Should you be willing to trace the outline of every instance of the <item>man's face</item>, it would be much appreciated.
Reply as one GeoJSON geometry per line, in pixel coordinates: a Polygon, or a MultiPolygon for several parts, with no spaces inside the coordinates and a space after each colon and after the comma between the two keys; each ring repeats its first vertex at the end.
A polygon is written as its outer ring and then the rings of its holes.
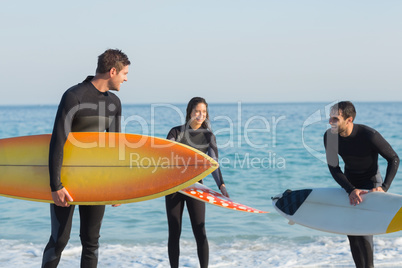
{"type": "Polygon", "coordinates": [[[127,81],[127,76],[129,68],[129,67],[127,64],[118,74],[115,68],[114,71],[113,75],[109,81],[109,90],[113,90],[118,91],[120,90],[120,87],[123,82],[127,81]]]}
{"type": "Polygon", "coordinates": [[[342,115],[342,111],[338,110],[331,110],[330,114],[329,123],[331,126],[331,132],[334,134],[341,134],[347,131],[347,125],[348,121],[344,119],[342,115]]]}

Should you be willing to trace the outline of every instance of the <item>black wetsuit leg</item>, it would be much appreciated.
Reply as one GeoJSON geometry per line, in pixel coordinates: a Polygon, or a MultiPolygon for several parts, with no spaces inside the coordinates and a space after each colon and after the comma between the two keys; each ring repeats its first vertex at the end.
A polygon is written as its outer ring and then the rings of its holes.
{"type": "Polygon", "coordinates": [[[205,203],[194,199],[190,197],[186,196],[186,202],[189,213],[193,231],[196,240],[198,256],[201,268],[207,268],[209,259],[209,247],[205,227],[205,203]]]}
{"type": "Polygon", "coordinates": [[[80,236],[82,247],[81,263],[81,267],[89,268],[93,268],[97,267],[98,259],[98,253],[100,233],[101,225],[105,210],[105,206],[103,205],[89,206],[79,205],[80,219],[80,236]]]}
{"type": "Polygon", "coordinates": [[[51,223],[51,235],[48,243],[44,251],[42,264],[42,268],[48,268],[57,267],[60,260],[61,254],[63,250],[67,244],[70,237],[71,228],[72,224],[72,220],[75,206],[65,207],[60,207],[53,204],[50,205],[51,223]]]}
{"type": "MultiPolygon", "coordinates": [[[[61,257],[61,253],[67,244],[70,237],[73,215],[75,206],[65,207],[61,207],[51,204],[51,220],[52,224],[51,228],[52,232],[48,243],[44,251],[42,265],[43,268],[50,268],[57,267],[61,257]]],[[[105,206],[79,206],[81,227],[80,234],[82,247],[81,266],[87,268],[97,267],[98,257],[98,252],[101,222],[105,211],[105,206]]]]}
{"type": "Polygon", "coordinates": [[[181,233],[182,221],[182,217],[184,206],[184,198],[182,194],[175,193],[166,196],[165,199],[166,208],[169,234],[168,239],[168,253],[170,265],[173,268],[178,268],[179,264],[180,246],[179,242],[181,233]]]}
{"type": "MultiPolygon", "coordinates": [[[[352,255],[354,261],[357,268],[374,268],[374,249],[373,238],[372,234],[367,236],[348,236],[349,241],[352,255]]],[[[370,190],[374,188],[382,186],[382,179],[379,172],[374,176],[364,185],[359,185],[358,188],[361,189],[365,189],[370,190]]]]}
{"type": "Polygon", "coordinates": [[[197,245],[197,251],[201,268],[205,268],[208,267],[209,254],[209,250],[205,227],[205,204],[202,202],[186,196],[180,193],[175,193],[165,197],[169,231],[168,246],[168,252],[170,264],[172,268],[176,268],[179,266],[180,244],[179,242],[181,233],[182,217],[185,203],[187,204],[193,231],[197,245]]]}
{"type": "Polygon", "coordinates": [[[348,236],[349,241],[352,254],[354,262],[355,262],[356,268],[374,268],[373,251],[373,236],[371,235],[369,236],[348,236]]]}

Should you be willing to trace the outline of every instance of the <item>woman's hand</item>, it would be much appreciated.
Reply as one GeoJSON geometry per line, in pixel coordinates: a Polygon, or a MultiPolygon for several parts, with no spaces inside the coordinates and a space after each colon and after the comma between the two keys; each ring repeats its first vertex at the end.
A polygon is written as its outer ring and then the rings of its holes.
{"type": "Polygon", "coordinates": [[[223,183],[220,187],[220,190],[221,192],[224,196],[229,198],[229,195],[226,189],[225,183],[224,185],[223,183]]]}

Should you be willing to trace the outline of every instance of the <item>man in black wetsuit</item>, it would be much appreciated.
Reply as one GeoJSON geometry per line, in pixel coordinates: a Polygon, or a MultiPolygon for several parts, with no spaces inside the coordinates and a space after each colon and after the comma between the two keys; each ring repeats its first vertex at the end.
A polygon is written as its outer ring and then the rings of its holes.
{"type": "MultiPolygon", "coordinates": [[[[89,76],[82,82],[72,87],[65,92],[60,102],[55,120],[49,151],[49,163],[50,185],[54,204],[50,204],[51,220],[51,236],[43,254],[42,268],[57,267],[63,250],[67,244],[70,236],[74,207],[67,202],[73,200],[68,191],[62,185],[60,176],[63,159],[63,151],[64,145],[70,132],[120,132],[121,126],[121,104],[119,99],[111,90],[119,91],[121,84],[127,80],[128,69],[130,62],[127,56],[119,50],[109,49],[99,56],[98,63],[95,76],[89,76]]],[[[85,206],[79,205],[80,219],[80,237],[82,246],[81,267],[97,267],[98,257],[98,243],[101,224],[106,206],[85,206]]]]}
{"type": "MultiPolygon", "coordinates": [[[[375,130],[367,126],[359,124],[354,124],[356,113],[354,105],[348,101],[342,101],[331,107],[329,122],[331,126],[324,135],[324,143],[326,150],[326,154],[328,165],[330,172],[339,185],[343,187],[349,195],[350,205],[358,205],[363,201],[361,196],[371,191],[379,191],[383,192],[388,190],[396,174],[399,164],[399,157],[386,140],[375,130]],[[378,166],[378,154],[386,159],[388,163],[384,181],[382,181],[378,166]],[[340,155],[345,163],[344,172],[340,170],[338,155],[340,155]]],[[[373,256],[373,235],[369,236],[348,236],[349,241],[352,254],[356,267],[360,268],[374,267],[373,256]]]]}

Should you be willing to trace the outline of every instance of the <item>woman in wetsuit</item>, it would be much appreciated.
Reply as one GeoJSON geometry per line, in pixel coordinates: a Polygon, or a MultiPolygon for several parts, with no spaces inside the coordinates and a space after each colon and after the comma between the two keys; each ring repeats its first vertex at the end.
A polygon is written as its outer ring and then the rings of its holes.
{"type": "MultiPolygon", "coordinates": [[[[209,254],[209,249],[205,227],[205,203],[177,192],[170,195],[166,196],[166,208],[168,223],[169,234],[168,243],[168,252],[170,264],[172,268],[177,268],[179,264],[180,247],[179,243],[181,232],[182,217],[184,206],[186,203],[193,231],[196,240],[198,256],[201,268],[208,268],[209,254]]],[[[218,161],[218,153],[216,139],[209,126],[208,105],[204,98],[196,97],[191,99],[187,106],[186,115],[186,124],[172,128],[168,134],[167,139],[173,140],[190,146],[207,154],[218,161]]],[[[219,168],[212,173],[218,187],[225,196],[229,197],[219,168]]]]}

